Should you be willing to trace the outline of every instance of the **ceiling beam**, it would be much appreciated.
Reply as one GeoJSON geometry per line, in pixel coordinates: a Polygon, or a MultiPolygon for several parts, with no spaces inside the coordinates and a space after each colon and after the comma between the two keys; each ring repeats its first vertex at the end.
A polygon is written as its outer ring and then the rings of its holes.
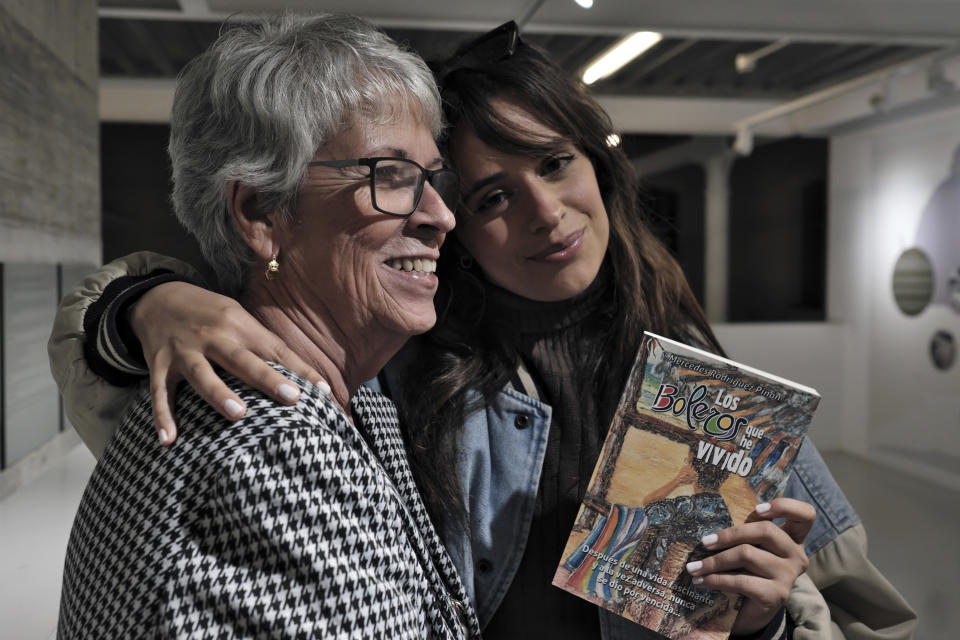
{"type": "MultiPolygon", "coordinates": [[[[960,85],[960,47],[929,54],[854,78],[787,102],[735,99],[600,96],[599,101],[608,112],[617,130],[623,133],[660,133],[694,135],[737,135],[746,153],[750,135],[823,135],[887,112],[910,113],[920,108],[931,108],[948,103],[957,96],[956,87],[960,85]]],[[[163,122],[168,120],[174,85],[174,80],[106,79],[101,84],[101,119],[111,121],[163,122]]]]}
{"type": "Polygon", "coordinates": [[[99,89],[99,115],[102,122],[154,123],[161,124],[169,123],[176,81],[175,79],[143,79],[125,78],[119,79],[101,78],[99,89]]]}
{"type": "MultiPolygon", "coordinates": [[[[678,134],[683,135],[732,135],[735,130],[733,123],[768,110],[779,104],[775,101],[731,99],[598,96],[598,101],[610,116],[615,128],[622,133],[678,134]]],[[[772,128],[763,132],[776,136],[776,130],[772,128]]],[[[782,131],[786,132],[788,128],[784,126],[782,131]]]]}
{"type": "Polygon", "coordinates": [[[960,85],[960,48],[935,54],[929,54],[910,61],[868,73],[777,105],[768,110],[759,112],[736,122],[735,129],[740,132],[772,133],[781,136],[785,130],[792,135],[823,135],[855,121],[861,121],[887,111],[902,109],[908,105],[956,93],[956,87],[960,85]],[[939,72],[940,86],[932,82],[934,72],[939,72]]]}
{"type": "Polygon", "coordinates": [[[727,137],[699,136],[690,140],[631,160],[638,176],[644,178],[690,164],[702,165],[713,158],[731,153],[727,137]]]}
{"type": "MultiPolygon", "coordinates": [[[[732,135],[734,122],[773,108],[777,103],[772,101],[752,100],[599,96],[598,100],[610,115],[617,130],[622,133],[690,134],[695,135],[732,135]]],[[[172,79],[116,78],[102,78],[100,85],[100,120],[108,122],[168,123],[176,81],[172,79]]],[[[763,133],[776,136],[776,127],[766,127],[763,133]]]]}
{"type": "Polygon", "coordinates": [[[190,19],[200,19],[211,14],[208,0],[178,0],[183,14],[190,19]]]}

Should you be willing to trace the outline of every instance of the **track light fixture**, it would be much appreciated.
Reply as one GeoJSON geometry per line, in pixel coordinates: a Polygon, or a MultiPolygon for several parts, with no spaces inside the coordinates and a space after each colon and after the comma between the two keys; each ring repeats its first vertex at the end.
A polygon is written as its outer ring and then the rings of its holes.
{"type": "Polygon", "coordinates": [[[602,78],[609,76],[662,40],[662,34],[655,32],[644,31],[633,33],[619,41],[604,53],[588,65],[582,76],[583,82],[589,85],[602,78]]]}

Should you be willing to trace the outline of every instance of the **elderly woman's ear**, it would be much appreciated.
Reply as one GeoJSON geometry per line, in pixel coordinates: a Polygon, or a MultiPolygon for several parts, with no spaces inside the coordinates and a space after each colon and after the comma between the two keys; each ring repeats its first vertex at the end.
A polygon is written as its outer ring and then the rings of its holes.
{"type": "Polygon", "coordinates": [[[276,222],[279,218],[275,212],[263,212],[258,201],[258,194],[255,188],[235,181],[228,184],[227,199],[228,209],[241,236],[257,257],[261,258],[265,263],[278,253],[280,241],[276,222]]]}

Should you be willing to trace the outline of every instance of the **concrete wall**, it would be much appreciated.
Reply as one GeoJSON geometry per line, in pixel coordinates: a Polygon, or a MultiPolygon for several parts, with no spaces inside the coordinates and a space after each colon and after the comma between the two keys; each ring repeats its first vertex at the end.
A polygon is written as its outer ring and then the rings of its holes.
{"type": "Polygon", "coordinates": [[[58,270],[56,265],[9,263],[3,265],[1,285],[4,295],[2,319],[3,333],[4,425],[2,447],[2,459],[5,467],[17,463],[61,431],[61,417],[57,387],[50,374],[45,350],[58,300],[58,270]]]}
{"type": "Polygon", "coordinates": [[[71,262],[100,262],[100,217],[97,92],[97,21],[95,0],[0,0],[0,261],[44,263],[71,262]]]}
{"type": "Polygon", "coordinates": [[[45,345],[61,290],[75,277],[73,264],[86,271],[101,261],[97,33],[97,4],[95,0],[0,0],[0,468],[9,471],[0,478],[23,478],[24,465],[56,439],[62,428],[57,389],[48,370],[45,345]]]}

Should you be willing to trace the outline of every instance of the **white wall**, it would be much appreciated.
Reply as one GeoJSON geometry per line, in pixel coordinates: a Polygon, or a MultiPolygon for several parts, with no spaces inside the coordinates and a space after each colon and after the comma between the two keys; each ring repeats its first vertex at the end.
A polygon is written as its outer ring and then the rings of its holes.
{"type": "MultiPolygon", "coordinates": [[[[893,300],[892,277],[894,265],[901,252],[915,245],[920,218],[937,187],[949,177],[954,155],[960,148],[960,109],[952,109],[836,136],[831,141],[829,184],[828,322],[804,324],[714,324],[717,335],[732,358],[817,388],[823,397],[809,433],[820,449],[850,451],[949,486],[960,488],[960,357],[947,372],[933,367],[928,344],[935,330],[947,330],[960,340],[960,315],[945,304],[932,304],[916,317],[905,316],[893,300]]],[[[949,250],[960,266],[960,233],[950,239],[949,250]]],[[[960,228],[960,192],[958,188],[952,228],[949,234],[960,228]]]]}
{"type": "MultiPolygon", "coordinates": [[[[906,317],[894,303],[891,280],[894,264],[902,251],[914,245],[920,217],[937,187],[948,177],[954,153],[960,145],[960,109],[953,109],[835,137],[831,142],[828,315],[831,322],[843,327],[838,351],[841,355],[841,386],[845,396],[842,447],[954,486],[960,486],[960,361],[946,372],[934,368],[927,347],[934,330],[946,329],[960,340],[960,315],[943,304],[932,305],[916,317],[906,317]]],[[[960,235],[950,240],[960,265],[960,235]]],[[[953,213],[960,217],[960,202],[953,213]]]]}
{"type": "Polygon", "coordinates": [[[822,397],[808,434],[820,450],[838,450],[843,448],[842,436],[845,427],[844,418],[845,402],[842,349],[844,330],[843,326],[829,323],[789,323],[761,324],[744,323],[740,324],[712,324],[716,335],[730,358],[818,390],[822,397]]]}

